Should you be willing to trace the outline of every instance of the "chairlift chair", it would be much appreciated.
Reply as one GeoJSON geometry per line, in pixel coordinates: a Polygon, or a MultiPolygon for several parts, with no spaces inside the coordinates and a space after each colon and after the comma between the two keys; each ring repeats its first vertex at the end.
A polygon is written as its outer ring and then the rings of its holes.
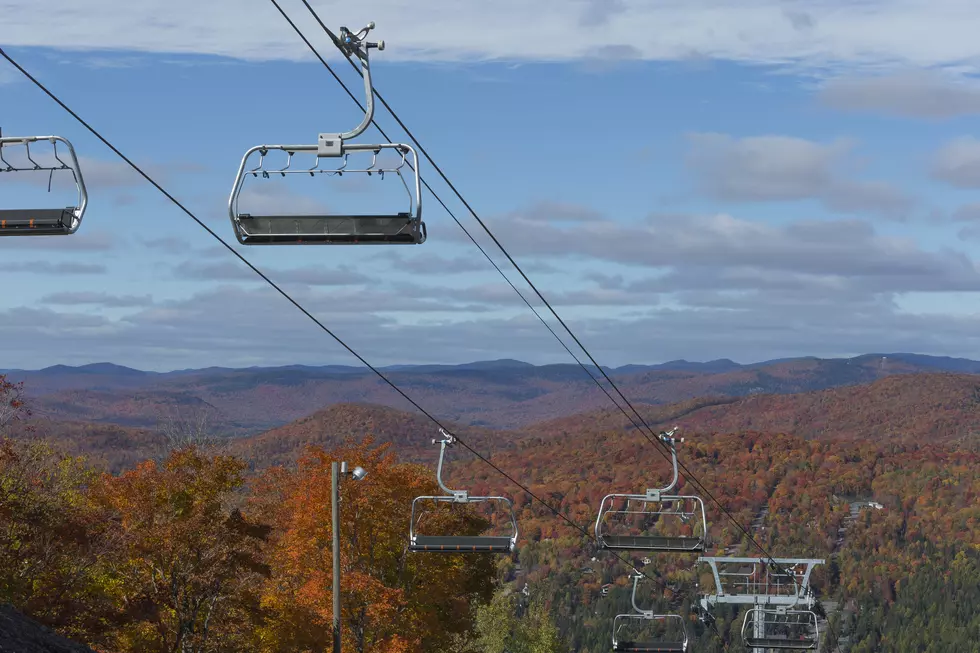
{"type": "Polygon", "coordinates": [[[375,111],[368,52],[371,48],[384,49],[384,42],[368,42],[363,39],[374,26],[373,21],[355,35],[345,27],[340,28],[340,44],[345,53],[356,55],[361,63],[364,85],[367,98],[365,114],[360,124],[352,130],[344,133],[320,133],[316,145],[260,145],[250,148],[243,157],[229,200],[229,214],[238,241],[244,245],[329,244],[422,244],[426,239],[426,229],[421,217],[421,180],[417,153],[411,145],[391,143],[381,144],[348,143],[370,125],[375,111]],[[349,173],[365,173],[382,177],[391,173],[400,179],[408,195],[408,210],[389,214],[322,214],[288,215],[243,212],[239,210],[240,195],[247,177],[299,174],[314,177],[319,174],[338,176],[349,173]],[[288,156],[285,166],[279,169],[267,169],[264,164],[269,151],[283,151],[288,156]],[[362,168],[347,168],[351,153],[372,153],[372,163],[362,168]],[[296,153],[313,153],[315,157],[312,167],[290,168],[296,153]],[[387,150],[393,150],[399,157],[398,163],[386,167],[378,163],[378,155],[387,150]],[[320,168],[320,159],[339,159],[340,165],[334,168],[320,168]],[[249,157],[259,152],[258,163],[254,168],[247,168],[249,157]]]}
{"type": "Polygon", "coordinates": [[[631,601],[634,613],[620,614],[614,618],[613,629],[613,651],[631,652],[684,653],[688,650],[688,636],[683,617],[677,614],[661,615],[654,614],[654,610],[643,610],[638,607],[636,600],[637,585],[643,574],[634,574],[631,601]],[[620,630],[629,623],[639,621],[678,621],[682,639],[650,641],[620,640],[620,630]]]}
{"type": "Polygon", "coordinates": [[[670,494],[679,477],[676,449],[676,442],[684,439],[673,437],[676,428],[660,434],[659,439],[669,446],[672,455],[673,477],[670,484],[660,489],[647,489],[645,494],[609,494],[601,501],[595,527],[595,537],[600,549],[689,553],[704,551],[707,543],[707,527],[704,503],[699,496],[670,494]],[[653,535],[633,535],[609,534],[605,518],[611,515],[633,515],[656,516],[661,523],[668,518],[679,518],[685,523],[694,519],[696,525],[700,521],[701,535],[683,536],[663,534],[653,535]],[[625,500],[626,504],[623,510],[615,510],[615,500],[625,500]],[[641,510],[631,510],[629,505],[634,502],[641,504],[641,510]],[[686,502],[692,502],[693,507],[690,511],[682,509],[686,502]],[[680,504],[680,510],[672,510],[665,508],[676,503],[680,504]],[[651,504],[655,506],[654,510],[644,509],[651,504]]]}
{"type": "Polygon", "coordinates": [[[443,552],[448,553],[475,552],[501,554],[512,553],[516,545],[518,529],[511,499],[500,496],[470,496],[466,490],[454,490],[447,488],[441,476],[446,448],[455,443],[455,438],[440,428],[443,439],[431,441],[440,444],[440,451],[437,469],[437,480],[440,487],[446,494],[438,496],[420,496],[413,500],[411,517],[409,551],[416,552],[443,552]],[[496,502],[505,506],[509,514],[512,531],[511,535],[498,536],[422,535],[417,532],[419,521],[425,512],[419,510],[420,502],[427,501],[455,504],[468,504],[496,502]]]}
{"type": "Polygon", "coordinates": [[[0,208],[0,236],[23,236],[72,235],[78,230],[88,202],[88,195],[78,161],[72,144],[62,136],[0,137],[0,173],[13,173],[47,171],[49,175],[49,187],[55,171],[68,171],[72,173],[78,193],[76,205],[62,208],[42,208],[18,209],[0,208]],[[51,142],[55,164],[41,164],[32,157],[30,149],[32,143],[51,142]],[[16,165],[4,156],[4,148],[10,149],[18,146],[24,146],[29,165],[24,166],[16,165]],[[58,142],[66,147],[68,161],[63,160],[58,153],[58,142]]]}
{"type": "Polygon", "coordinates": [[[770,607],[754,606],[746,612],[742,627],[741,636],[746,646],[750,648],[801,650],[817,650],[819,642],[819,630],[817,616],[814,612],[807,610],[796,610],[785,607],[770,607]]]}

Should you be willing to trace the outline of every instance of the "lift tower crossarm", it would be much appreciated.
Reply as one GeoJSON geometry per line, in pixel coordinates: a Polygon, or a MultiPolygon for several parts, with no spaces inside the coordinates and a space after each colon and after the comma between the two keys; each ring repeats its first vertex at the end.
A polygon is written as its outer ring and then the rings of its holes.
{"type": "Polygon", "coordinates": [[[713,574],[716,590],[702,599],[702,607],[718,604],[735,604],[750,605],[763,604],[789,606],[804,604],[811,608],[815,601],[808,583],[813,569],[816,565],[825,563],[825,559],[793,558],[742,557],[699,557],[697,562],[709,564],[713,574]],[[726,592],[722,580],[722,576],[739,576],[747,578],[751,576],[760,564],[766,568],[766,579],[750,583],[765,591],[733,593],[726,592]],[[774,566],[778,569],[793,568],[804,564],[806,568],[799,579],[793,571],[788,574],[777,571],[772,574],[776,579],[775,587],[778,592],[781,588],[778,579],[788,575],[793,582],[793,591],[773,594],[769,590],[772,585],[770,573],[774,566]],[[719,566],[730,564],[752,565],[753,569],[748,573],[719,571],[719,566]]]}

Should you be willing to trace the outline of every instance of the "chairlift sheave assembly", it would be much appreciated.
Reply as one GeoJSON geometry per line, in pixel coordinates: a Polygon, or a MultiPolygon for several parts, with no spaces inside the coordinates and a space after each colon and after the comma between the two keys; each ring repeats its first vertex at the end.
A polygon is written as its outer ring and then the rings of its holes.
{"type": "Polygon", "coordinates": [[[0,208],[0,236],[37,236],[74,234],[80,226],[88,201],[88,196],[81,170],[72,144],[66,138],[52,135],[44,136],[6,137],[0,136],[0,173],[48,172],[49,191],[55,172],[67,171],[72,174],[77,191],[77,200],[74,206],[51,208],[36,208],[20,209],[0,208]],[[51,143],[55,163],[38,162],[31,154],[31,144],[51,143]],[[5,158],[4,149],[9,151],[23,146],[28,164],[16,164],[11,161],[9,153],[5,158]],[[67,152],[67,161],[60,156],[57,149],[60,142],[67,152]]]}
{"type": "Polygon", "coordinates": [[[511,499],[500,496],[472,496],[465,490],[454,490],[447,487],[442,478],[445,450],[454,444],[455,438],[440,428],[442,438],[431,443],[441,445],[437,469],[437,482],[446,495],[434,496],[421,496],[414,499],[412,504],[409,549],[413,552],[441,552],[450,553],[475,552],[501,554],[508,554],[514,551],[519,531],[511,499]],[[494,502],[506,508],[512,531],[510,535],[424,535],[418,533],[418,526],[425,512],[418,507],[425,501],[467,505],[494,502]]]}
{"type": "Polygon", "coordinates": [[[374,101],[369,60],[369,49],[384,50],[384,41],[370,42],[363,40],[374,26],[373,22],[356,34],[344,27],[340,28],[340,44],[345,53],[356,55],[361,64],[366,97],[366,111],[361,123],[351,131],[340,133],[319,133],[316,145],[260,145],[250,148],[243,157],[229,200],[229,214],[238,241],[245,245],[326,244],[422,244],[426,239],[426,228],[421,216],[421,180],[417,153],[411,145],[399,143],[371,144],[348,142],[362,133],[371,123],[374,113],[374,101]],[[277,175],[339,176],[358,173],[381,176],[394,175],[402,182],[408,197],[408,210],[387,214],[320,214],[286,215],[250,213],[239,209],[239,202],[244,183],[248,176],[268,178],[277,175]],[[270,151],[282,151],[287,155],[285,167],[277,169],[266,169],[266,158],[270,151]],[[361,168],[348,167],[350,154],[371,153],[371,164],[361,168]],[[292,168],[294,154],[309,153],[316,155],[312,167],[292,168]],[[386,166],[378,163],[378,156],[385,151],[394,151],[398,157],[397,163],[386,166]],[[334,159],[340,162],[335,168],[320,168],[321,159],[334,159]],[[255,153],[259,154],[256,167],[248,167],[249,158],[255,153]]]}
{"type": "Polygon", "coordinates": [[[614,652],[638,652],[685,653],[688,647],[688,636],[687,629],[682,616],[678,614],[656,615],[653,610],[642,610],[637,604],[636,596],[638,583],[643,574],[634,574],[631,601],[634,612],[616,615],[614,619],[612,640],[614,652]],[[676,622],[678,626],[677,634],[681,637],[654,641],[641,641],[620,639],[621,630],[630,623],[655,621],[666,622],[676,622]]]}
{"type": "Polygon", "coordinates": [[[600,549],[686,553],[703,552],[707,544],[707,527],[704,503],[700,497],[692,495],[679,495],[671,493],[679,478],[676,445],[678,441],[683,442],[683,438],[674,438],[675,429],[659,434],[658,438],[671,449],[673,477],[669,485],[660,489],[647,489],[645,494],[609,494],[601,501],[595,527],[595,537],[600,549]],[[676,519],[685,524],[694,522],[693,535],[680,535],[664,533],[652,535],[613,534],[609,532],[609,516],[656,518],[658,527],[662,527],[664,523],[676,519]],[[617,501],[626,503],[622,509],[616,509],[617,501]],[[640,509],[630,509],[633,503],[640,504],[640,509]],[[698,525],[702,528],[700,534],[695,532],[698,525]],[[645,509],[652,504],[653,510],[645,509]],[[678,508],[672,509],[675,504],[678,508]]]}
{"type": "Polygon", "coordinates": [[[757,649],[803,650],[816,650],[819,643],[819,631],[817,615],[811,610],[796,610],[781,606],[771,607],[763,607],[758,605],[752,607],[746,612],[741,631],[742,640],[747,647],[757,649]]]}

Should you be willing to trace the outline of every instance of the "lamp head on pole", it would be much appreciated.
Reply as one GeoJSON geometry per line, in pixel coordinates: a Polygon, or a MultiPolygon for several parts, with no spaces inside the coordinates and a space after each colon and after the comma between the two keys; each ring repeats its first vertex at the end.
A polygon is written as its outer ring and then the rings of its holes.
{"type": "Polygon", "coordinates": [[[351,473],[352,478],[355,480],[362,480],[367,474],[367,470],[359,466],[354,468],[354,469],[351,473]]]}

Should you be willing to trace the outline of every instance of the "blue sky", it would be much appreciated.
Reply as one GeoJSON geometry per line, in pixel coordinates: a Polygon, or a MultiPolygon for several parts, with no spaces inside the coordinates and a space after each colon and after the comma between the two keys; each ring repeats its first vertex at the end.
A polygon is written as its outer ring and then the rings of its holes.
{"type": "MultiPolygon", "coordinates": [[[[602,364],[726,358],[744,362],[796,355],[840,356],[876,351],[909,351],[980,358],[980,230],[977,51],[963,25],[980,15],[968,2],[792,3],[758,0],[736,11],[716,2],[561,2],[483,4],[365,0],[352,9],[314,2],[332,28],[376,22],[388,49],[373,56],[375,85],[602,364]]],[[[209,366],[348,363],[354,360],[4,61],[0,69],[0,123],[5,135],[59,134],[71,140],[81,158],[91,200],[81,228],[72,238],[0,238],[0,369],[107,361],[154,370],[209,366]]],[[[27,0],[0,0],[0,13],[14,18],[0,45],[224,238],[235,243],[224,207],[240,160],[247,148],[263,143],[314,143],[318,132],[348,130],[359,121],[359,111],[268,2],[142,2],[123,8],[98,0],[83,12],[65,0],[38,6],[27,0]]],[[[423,207],[430,240],[416,247],[235,247],[375,364],[456,362],[505,357],[540,363],[566,360],[567,355],[427,192],[423,207]]],[[[308,207],[400,206],[394,179],[338,183],[300,178],[289,184],[263,183],[252,205],[297,210],[308,207]]],[[[0,199],[5,206],[68,205],[70,189],[0,174],[0,199]]],[[[311,22],[300,2],[282,3],[358,95],[361,82],[311,22]]],[[[424,160],[422,174],[482,244],[489,240],[424,160]]],[[[376,116],[393,139],[407,139],[381,107],[376,116]]],[[[373,128],[358,141],[381,141],[373,128]]]]}

